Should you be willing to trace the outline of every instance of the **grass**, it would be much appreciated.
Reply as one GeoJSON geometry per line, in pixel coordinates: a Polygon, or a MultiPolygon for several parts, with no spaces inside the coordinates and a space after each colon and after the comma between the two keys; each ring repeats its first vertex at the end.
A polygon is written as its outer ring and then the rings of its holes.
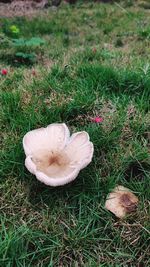
{"type": "Polygon", "coordinates": [[[123,267],[130,266],[149,266],[149,218],[148,214],[149,202],[149,177],[150,173],[149,150],[149,123],[150,119],[149,106],[150,83],[149,46],[149,27],[150,19],[148,11],[141,6],[135,5],[130,4],[125,8],[123,3],[115,4],[78,4],[72,8],[65,4],[55,12],[51,10],[29,19],[23,18],[0,19],[1,27],[0,35],[2,42],[0,50],[0,68],[6,68],[9,73],[5,76],[0,75],[1,97],[1,123],[2,127],[1,140],[1,175],[0,192],[1,205],[0,266],[14,267],[33,266],[61,267],[72,266],[98,267],[107,266],[123,267]],[[63,187],[55,188],[47,187],[39,182],[24,167],[24,154],[22,146],[22,139],[25,133],[32,129],[48,125],[54,122],[66,122],[72,132],[85,129],[89,134],[95,149],[93,161],[87,168],[82,171],[74,182],[63,187]],[[104,206],[107,195],[117,184],[123,185],[134,191],[139,199],[138,211],[121,221],[117,219],[109,212],[105,210],[104,206]],[[11,25],[16,25],[19,29],[19,33],[15,38],[23,38],[28,40],[34,37],[43,38],[44,44],[23,49],[23,53],[36,53],[36,62],[16,61],[15,53],[22,52],[11,44],[13,36],[9,33],[11,25]],[[90,118],[98,115],[103,117],[103,123],[97,124],[92,123],[90,118]]]}

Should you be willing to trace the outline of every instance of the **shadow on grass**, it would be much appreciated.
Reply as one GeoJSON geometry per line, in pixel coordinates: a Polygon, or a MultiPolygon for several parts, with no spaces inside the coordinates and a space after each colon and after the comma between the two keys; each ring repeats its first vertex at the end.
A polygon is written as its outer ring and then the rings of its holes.
{"type": "Polygon", "coordinates": [[[145,175],[146,171],[150,170],[150,165],[148,163],[140,161],[135,161],[131,162],[128,166],[125,171],[125,179],[130,182],[132,179],[136,181],[143,181],[145,179],[145,175]]]}

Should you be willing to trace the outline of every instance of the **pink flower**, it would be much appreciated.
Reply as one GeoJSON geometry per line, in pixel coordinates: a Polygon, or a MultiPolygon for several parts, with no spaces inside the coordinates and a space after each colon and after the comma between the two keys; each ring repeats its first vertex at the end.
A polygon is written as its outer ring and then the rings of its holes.
{"type": "Polygon", "coordinates": [[[90,119],[92,120],[90,121],[97,123],[102,123],[103,122],[103,118],[101,117],[95,117],[90,119]]]}
{"type": "Polygon", "coordinates": [[[31,75],[36,76],[36,72],[33,68],[32,73],[33,74],[31,75]]]}
{"type": "Polygon", "coordinates": [[[97,51],[97,49],[95,48],[93,48],[93,52],[96,53],[97,51]]]}
{"type": "Polygon", "coordinates": [[[2,69],[1,72],[2,75],[7,75],[8,72],[7,69],[2,69]]]}

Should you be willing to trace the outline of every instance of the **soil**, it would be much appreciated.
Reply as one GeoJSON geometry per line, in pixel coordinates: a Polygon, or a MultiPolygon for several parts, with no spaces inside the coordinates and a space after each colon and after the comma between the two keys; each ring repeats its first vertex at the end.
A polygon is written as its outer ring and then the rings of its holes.
{"type": "MultiPolygon", "coordinates": [[[[25,16],[29,16],[37,13],[37,11],[48,7],[50,5],[48,0],[0,0],[0,18],[3,17],[25,16]]],[[[62,0],[51,0],[50,2],[52,6],[58,6],[61,4],[62,0]]],[[[113,0],[93,0],[95,2],[113,3],[113,0]]],[[[79,0],[63,0],[66,2],[70,4],[74,4],[79,0]]]]}
{"type": "Polygon", "coordinates": [[[49,7],[48,6],[48,0],[8,0],[0,0],[0,17],[8,17],[21,16],[33,14],[38,10],[49,7]]]}

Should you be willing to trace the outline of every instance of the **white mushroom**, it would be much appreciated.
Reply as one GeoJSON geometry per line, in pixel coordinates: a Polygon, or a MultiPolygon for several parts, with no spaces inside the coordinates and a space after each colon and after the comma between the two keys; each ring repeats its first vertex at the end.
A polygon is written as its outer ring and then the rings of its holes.
{"type": "Polygon", "coordinates": [[[105,204],[105,208],[110,211],[116,215],[116,217],[121,218],[125,217],[126,214],[133,212],[137,208],[138,200],[138,199],[129,189],[122,186],[117,186],[108,196],[105,204]]]}
{"type": "Polygon", "coordinates": [[[23,141],[23,145],[26,156],[25,165],[28,170],[37,177],[37,179],[46,184],[52,186],[58,186],[66,184],[74,180],[82,169],[88,165],[91,162],[94,150],[93,145],[89,140],[89,136],[87,132],[78,132],[74,134],[70,137],[69,128],[63,123],[55,123],[51,124],[45,128],[36,129],[29,132],[24,136],[23,141]]]}

